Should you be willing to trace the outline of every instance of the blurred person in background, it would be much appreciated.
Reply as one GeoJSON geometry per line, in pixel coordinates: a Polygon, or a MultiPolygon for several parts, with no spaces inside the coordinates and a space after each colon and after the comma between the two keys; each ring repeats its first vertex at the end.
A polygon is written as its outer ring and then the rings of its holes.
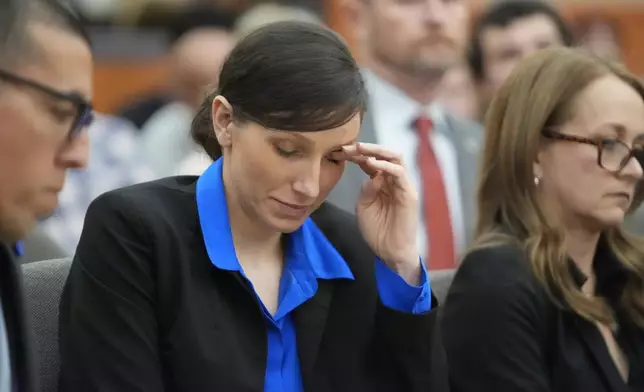
{"type": "MultiPolygon", "coordinates": [[[[258,5],[250,9],[240,16],[234,27],[233,34],[237,39],[241,39],[257,29],[267,24],[282,21],[297,21],[323,24],[322,20],[313,13],[303,8],[277,4],[268,3],[258,5]]],[[[179,165],[175,174],[200,175],[212,162],[212,159],[199,147],[196,151],[191,151],[183,160],[179,165]]]]}
{"type": "Polygon", "coordinates": [[[198,107],[209,89],[217,85],[217,75],[226,57],[234,45],[235,40],[231,34],[224,30],[212,28],[198,28],[183,35],[172,49],[169,73],[171,88],[175,99],[157,111],[142,127],[140,136],[141,152],[145,164],[153,170],[157,178],[176,174],[181,164],[197,147],[189,136],[190,124],[198,107]]]}
{"type": "Polygon", "coordinates": [[[617,26],[611,21],[604,18],[599,17],[584,21],[576,26],[576,33],[579,37],[577,44],[581,47],[596,55],[615,61],[621,61],[621,50],[620,39],[617,26]]]}
{"type": "MultiPolygon", "coordinates": [[[[458,65],[464,55],[469,19],[469,3],[465,0],[352,0],[348,10],[356,29],[356,35],[362,58],[366,67],[363,71],[370,98],[370,109],[362,126],[361,140],[380,144],[401,154],[422,197],[423,207],[419,216],[421,227],[418,236],[419,250],[426,256],[431,269],[453,269],[460,252],[470,240],[474,225],[474,198],[479,151],[483,135],[479,125],[466,119],[454,116],[438,104],[441,81],[449,70],[458,65]]],[[[364,175],[349,166],[342,180],[329,197],[331,201],[348,210],[352,210],[364,175]]]]}
{"type": "Polygon", "coordinates": [[[470,38],[467,56],[468,63],[476,83],[480,101],[479,105],[480,109],[479,118],[483,118],[488,105],[493,96],[516,66],[521,60],[539,50],[554,46],[571,46],[573,42],[572,34],[562,16],[549,4],[541,0],[503,0],[487,7],[477,19],[470,38]]]}
{"type": "MultiPolygon", "coordinates": [[[[60,194],[58,206],[52,215],[41,221],[38,226],[41,231],[46,234],[60,246],[67,255],[73,255],[80,237],[87,208],[94,199],[105,192],[122,187],[150,180],[156,178],[155,174],[142,159],[138,135],[133,125],[121,118],[103,114],[95,114],[94,122],[87,129],[91,152],[86,167],[69,170],[65,184],[60,194]]],[[[25,247],[26,254],[34,251],[25,247]]]]}
{"type": "Polygon", "coordinates": [[[477,198],[479,219],[475,244],[462,263],[450,287],[443,311],[441,328],[450,377],[451,390],[459,392],[605,392],[644,391],[644,240],[622,231],[624,217],[640,204],[644,195],[637,187],[644,175],[644,85],[624,68],[581,51],[565,48],[550,48],[534,55],[519,64],[496,95],[486,119],[486,136],[481,181],[477,198]]]}
{"type": "Polygon", "coordinates": [[[28,335],[23,317],[23,309],[18,270],[15,265],[13,244],[24,238],[40,218],[50,213],[56,206],[59,192],[64,183],[66,169],[86,166],[88,152],[86,129],[92,118],[92,68],[93,62],[89,41],[75,14],[53,1],[20,1],[23,12],[19,13],[16,1],[0,0],[0,126],[0,392],[30,392],[35,390],[30,365],[28,335]]]}
{"type": "Polygon", "coordinates": [[[241,39],[257,29],[269,23],[284,21],[298,21],[323,24],[323,21],[314,13],[304,8],[293,6],[271,3],[260,4],[251,8],[242,14],[237,20],[234,26],[234,33],[237,39],[241,39]]]}
{"type": "Polygon", "coordinates": [[[479,114],[477,90],[471,73],[468,67],[462,63],[450,68],[443,77],[441,81],[438,93],[437,101],[441,103],[448,111],[456,116],[469,119],[473,121],[478,120],[479,114]]]}

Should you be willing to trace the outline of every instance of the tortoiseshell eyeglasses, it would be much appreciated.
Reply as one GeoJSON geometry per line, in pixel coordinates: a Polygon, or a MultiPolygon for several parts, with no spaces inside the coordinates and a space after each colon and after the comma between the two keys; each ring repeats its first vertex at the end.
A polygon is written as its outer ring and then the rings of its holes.
{"type": "Polygon", "coordinates": [[[542,132],[544,137],[551,139],[593,145],[598,149],[597,162],[600,167],[612,173],[620,173],[634,156],[642,167],[644,167],[644,145],[640,144],[636,144],[632,147],[617,139],[611,138],[589,138],[565,134],[551,129],[547,129],[542,132]]]}

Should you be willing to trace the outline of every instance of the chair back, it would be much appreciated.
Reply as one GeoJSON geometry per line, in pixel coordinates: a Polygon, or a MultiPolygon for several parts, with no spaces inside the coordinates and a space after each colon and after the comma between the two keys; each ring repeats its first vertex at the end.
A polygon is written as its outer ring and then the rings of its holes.
{"type": "Polygon", "coordinates": [[[69,272],[72,258],[64,258],[34,262],[22,265],[26,307],[29,325],[31,329],[32,348],[36,373],[41,392],[57,392],[59,368],[58,326],[59,304],[64,284],[69,272]]]}
{"type": "Polygon", "coordinates": [[[429,271],[430,282],[431,288],[436,298],[440,304],[444,304],[447,294],[453,278],[456,271],[454,268],[449,270],[441,270],[429,271]]]}

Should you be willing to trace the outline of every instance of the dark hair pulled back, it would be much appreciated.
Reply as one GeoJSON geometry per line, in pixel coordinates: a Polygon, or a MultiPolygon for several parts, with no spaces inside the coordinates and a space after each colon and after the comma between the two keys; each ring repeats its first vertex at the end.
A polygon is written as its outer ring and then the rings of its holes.
{"type": "Polygon", "coordinates": [[[241,122],[251,121],[269,129],[285,131],[314,132],[336,128],[348,122],[355,114],[365,112],[367,96],[360,70],[346,45],[338,35],[327,28],[311,23],[287,21],[269,24],[246,36],[232,51],[223,65],[219,80],[219,88],[205,99],[192,122],[191,135],[196,142],[201,145],[212,159],[218,159],[222,153],[214,133],[212,121],[212,101],[218,95],[224,96],[233,107],[234,120],[241,122]]]}

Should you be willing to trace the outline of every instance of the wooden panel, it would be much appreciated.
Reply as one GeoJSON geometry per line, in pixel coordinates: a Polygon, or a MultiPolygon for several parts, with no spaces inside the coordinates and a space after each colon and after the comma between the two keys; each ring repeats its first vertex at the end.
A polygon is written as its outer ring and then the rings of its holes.
{"type": "Polygon", "coordinates": [[[112,113],[128,100],[139,96],[147,91],[163,88],[166,80],[166,59],[155,59],[153,60],[133,60],[113,62],[109,61],[96,63],[94,74],[94,104],[97,111],[105,113],[112,113]]]}
{"type": "Polygon", "coordinates": [[[634,72],[640,75],[644,75],[644,48],[641,44],[641,38],[644,33],[644,4],[631,2],[626,3],[616,2],[573,2],[565,5],[564,10],[565,14],[572,22],[597,19],[608,21],[616,27],[616,31],[620,41],[624,63],[634,72]]]}

